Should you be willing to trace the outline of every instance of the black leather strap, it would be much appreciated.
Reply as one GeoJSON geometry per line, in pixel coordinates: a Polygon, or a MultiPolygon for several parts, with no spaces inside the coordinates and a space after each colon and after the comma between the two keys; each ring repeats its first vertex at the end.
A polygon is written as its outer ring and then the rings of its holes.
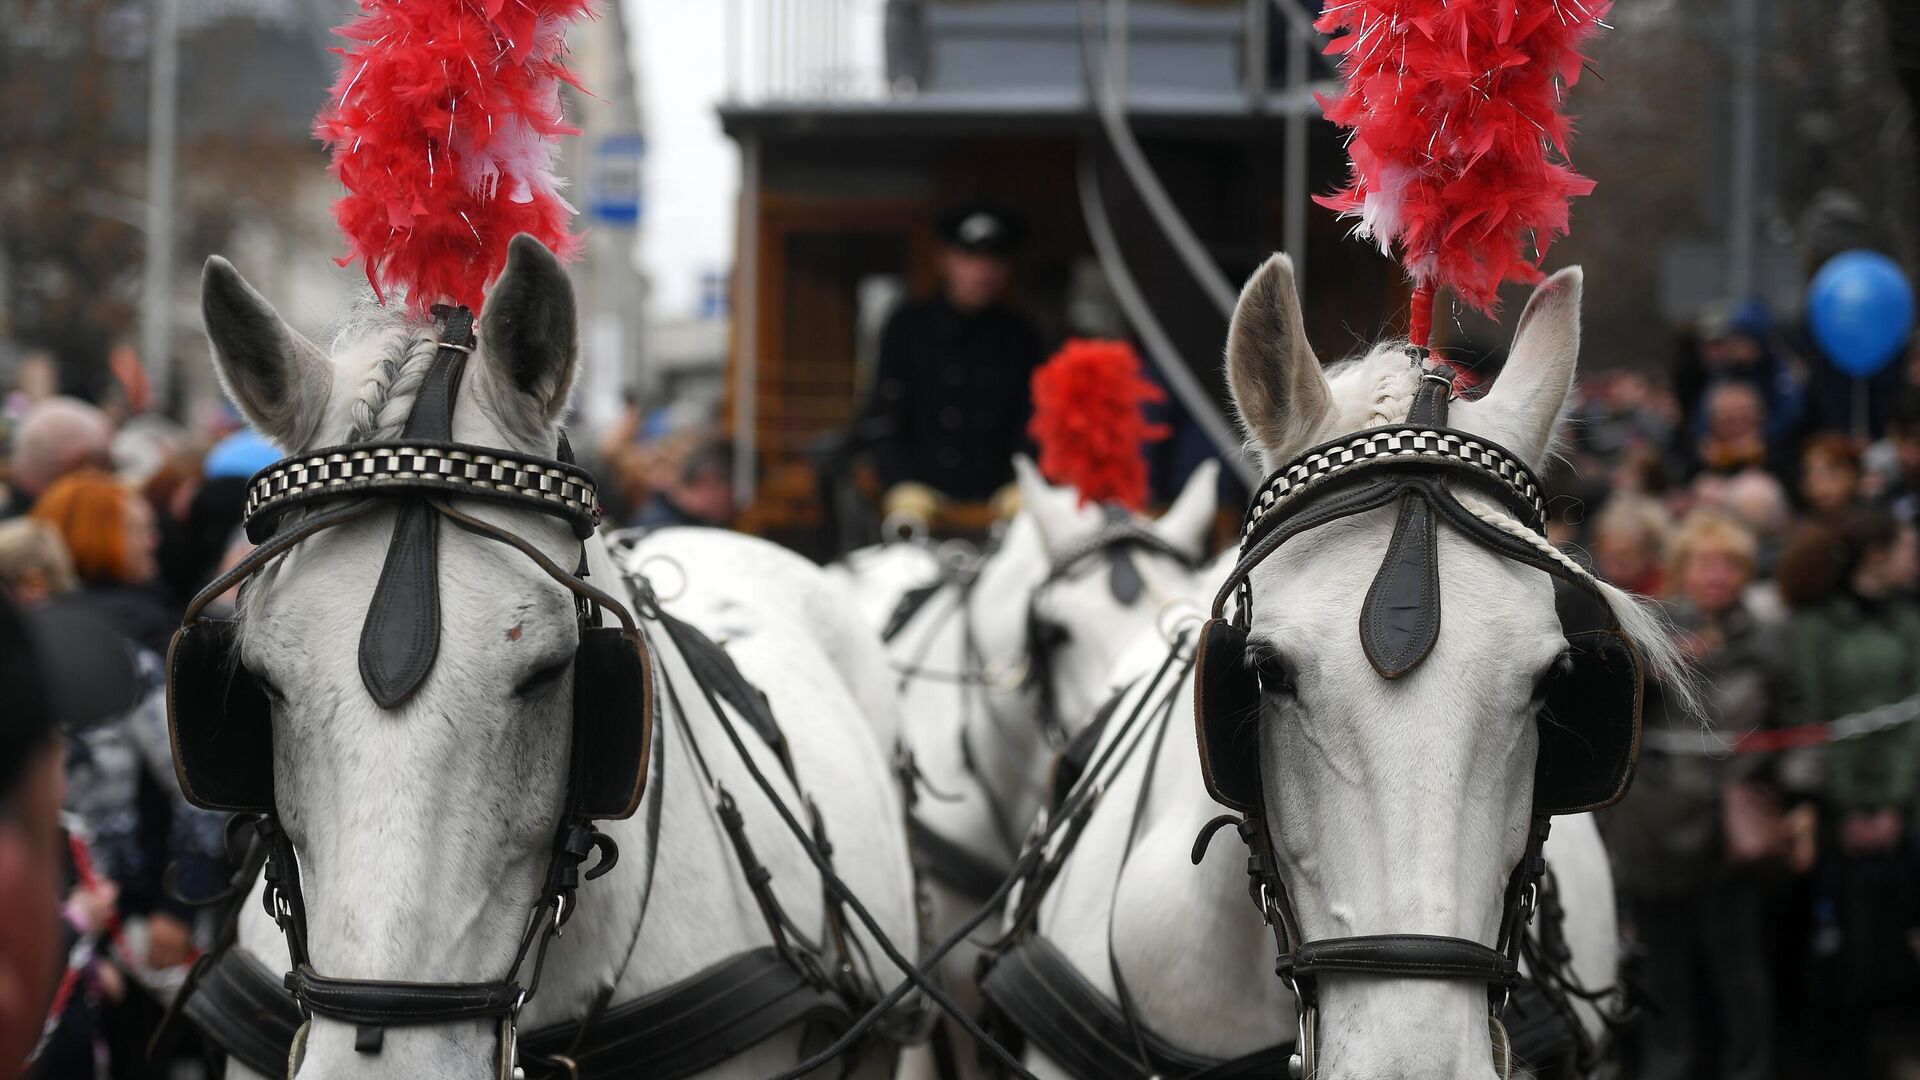
{"type": "MultiPolygon", "coordinates": [[[[438,515],[416,498],[401,503],[381,571],[359,639],[358,664],[364,685],[382,709],[395,709],[419,690],[436,662],[440,641],[440,611],[438,569],[438,515]]],[[[402,433],[409,439],[452,440],[452,415],[459,383],[473,342],[471,310],[459,307],[436,309],[442,343],[418,391],[402,433]]]]}
{"type": "Polygon", "coordinates": [[[316,973],[310,964],[301,964],[285,976],[284,986],[316,1014],[359,1025],[400,1026],[508,1016],[522,995],[522,988],[514,983],[425,983],[394,980],[362,980],[328,977],[316,973]]]}
{"type": "MultiPolygon", "coordinates": [[[[522,1035],[521,1047],[532,1077],[568,1075],[555,1064],[543,1072],[538,1063],[570,1051],[584,1078],[678,1080],[712,1067],[795,1023],[816,1023],[836,1032],[851,1022],[851,1009],[834,990],[810,984],[782,962],[770,946],[735,955],[682,981],[606,1011],[577,1047],[578,1023],[550,1025],[522,1035]]],[[[299,1006],[262,962],[240,950],[229,950],[211,965],[197,992],[188,1000],[184,1011],[214,1043],[248,1068],[267,1076],[284,1075],[294,1034],[303,1020],[299,1006]]]]}
{"type": "Polygon", "coordinates": [[[1505,988],[1518,982],[1518,967],[1508,956],[1488,946],[1458,938],[1411,934],[1390,934],[1321,939],[1302,943],[1291,953],[1278,957],[1276,972],[1296,981],[1324,974],[1351,974],[1396,977],[1452,979],[1483,982],[1505,988]]]}
{"type": "Polygon", "coordinates": [[[786,741],[764,693],[748,680],[721,646],[714,642],[696,627],[659,609],[655,614],[681,653],[697,684],[711,687],[719,698],[733,708],[775,752],[785,768],[789,760],[786,741]]]}
{"type": "Polygon", "coordinates": [[[1009,868],[990,861],[933,830],[917,816],[908,817],[909,848],[915,870],[923,877],[936,881],[954,890],[977,906],[993,895],[1006,877],[1009,868]]]}
{"type": "Polygon", "coordinates": [[[285,1075],[294,1034],[304,1020],[297,1002],[285,991],[280,979],[257,958],[239,949],[230,949],[214,960],[183,1007],[187,1017],[222,1050],[254,1072],[270,1077],[285,1075]]]}
{"type": "Polygon", "coordinates": [[[1291,1043],[1283,1043],[1226,1061],[1181,1048],[1152,1032],[1141,1030],[1138,1045],[1119,1006],[1088,981],[1045,937],[1033,933],[999,956],[982,980],[981,989],[992,1010],[995,1025],[1014,1029],[1077,1077],[1087,1080],[1146,1080],[1156,1077],[1190,1080],[1237,1080],[1284,1075],[1291,1043]],[[1152,1069],[1144,1071],[1135,1055],[1144,1048],[1152,1069]]]}
{"type": "MultiPolygon", "coordinates": [[[[573,1058],[580,1076],[604,1080],[678,1080],[710,1068],[796,1024],[816,1024],[831,1032],[840,1032],[852,1023],[853,1011],[840,993],[802,978],[768,946],[740,953],[670,986],[608,1010],[573,1058]]],[[[567,1077],[566,1070],[550,1067],[544,1075],[534,1063],[564,1052],[573,1044],[575,1024],[544,1027],[522,1036],[522,1052],[530,1059],[529,1076],[567,1077]]]]}
{"type": "Polygon", "coordinates": [[[1400,513],[1385,557],[1362,606],[1360,621],[1362,647],[1373,668],[1385,678],[1396,679],[1419,667],[1437,642],[1441,620],[1437,530],[1433,506],[1415,490],[1402,495],[1400,513]]]}

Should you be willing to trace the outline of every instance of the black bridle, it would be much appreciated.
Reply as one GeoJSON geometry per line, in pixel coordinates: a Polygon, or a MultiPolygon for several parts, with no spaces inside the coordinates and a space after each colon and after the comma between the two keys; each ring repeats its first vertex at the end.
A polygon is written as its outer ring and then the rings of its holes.
{"type": "MultiPolygon", "coordinates": [[[[586,541],[599,525],[600,510],[592,478],[575,466],[563,435],[554,460],[451,441],[451,417],[465,363],[474,346],[473,314],[465,308],[435,307],[438,348],[399,441],[348,445],[292,455],[258,474],[250,484],[245,528],[259,546],[195,597],[184,616],[188,635],[211,600],[242,584],[301,542],[327,529],[359,520],[381,507],[398,508],[393,536],[360,642],[361,679],[384,709],[410,699],[431,668],[438,648],[437,527],[441,521],[516,549],[572,594],[583,645],[607,612],[620,622],[619,635],[645,663],[641,632],[624,604],[586,582],[586,541]],[[451,496],[541,512],[568,522],[581,546],[578,567],[569,573],[527,540],[448,504],[451,496]]],[[[296,1071],[313,1016],[356,1025],[355,1050],[378,1054],[385,1028],[474,1020],[498,1021],[500,1077],[514,1075],[518,1013],[537,990],[548,947],[573,914],[578,884],[609,872],[619,856],[612,839],[594,827],[592,817],[622,815],[583,803],[584,773],[596,764],[580,760],[578,722],[566,796],[537,898],[502,978],[487,982],[429,982],[341,978],[320,974],[311,961],[298,860],[275,807],[260,812],[256,826],[266,848],[264,905],[286,938],[292,968],[284,980],[305,1018],[294,1041],[288,1069],[296,1071]]],[[[576,697],[594,675],[576,666],[576,697]]],[[[643,750],[628,814],[647,770],[643,750]]]]}
{"type": "Polygon", "coordinates": [[[1313,1080],[1316,1055],[1319,975],[1332,974],[1477,982],[1487,986],[1496,1067],[1507,1076],[1513,1060],[1500,1017],[1520,978],[1517,958],[1538,899],[1551,811],[1535,804],[1522,856],[1510,873],[1502,899],[1502,914],[1495,942],[1419,934],[1379,934],[1309,940],[1301,930],[1277,857],[1254,761],[1223,761],[1215,727],[1233,718],[1209,714],[1224,698],[1239,709],[1259,710],[1258,695],[1235,686],[1244,651],[1251,612],[1251,572],[1287,540],[1327,522],[1370,510],[1397,506],[1401,515],[1385,562],[1363,609],[1361,631],[1369,659],[1383,677],[1396,678],[1424,661],[1438,631],[1437,571],[1433,561],[1433,529],[1441,518],[1500,555],[1561,574],[1540,551],[1487,525],[1448,491],[1448,480],[1467,483],[1538,531],[1543,527],[1539,482],[1515,454],[1446,426],[1452,382],[1444,366],[1425,367],[1406,424],[1374,430],[1358,450],[1351,444],[1315,449],[1276,470],[1263,484],[1249,513],[1240,560],[1217,595],[1202,647],[1195,693],[1203,763],[1211,793],[1243,812],[1214,819],[1202,832],[1192,854],[1197,865],[1216,831],[1231,823],[1249,850],[1249,894],[1275,936],[1277,973],[1296,997],[1299,1042],[1291,1066],[1295,1076],[1313,1080]],[[1225,616],[1230,602],[1238,609],[1231,621],[1225,616]]]}

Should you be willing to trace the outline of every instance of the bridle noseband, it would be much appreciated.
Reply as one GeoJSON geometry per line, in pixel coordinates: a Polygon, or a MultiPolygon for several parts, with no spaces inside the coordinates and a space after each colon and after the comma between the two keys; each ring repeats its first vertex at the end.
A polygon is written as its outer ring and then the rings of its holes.
{"type": "MultiPolygon", "coordinates": [[[[1603,679],[1633,679],[1626,760],[1589,767],[1614,769],[1585,787],[1556,772],[1550,793],[1539,778],[1525,847],[1506,884],[1497,938],[1491,945],[1463,938],[1413,934],[1381,934],[1307,940],[1295,915],[1269,828],[1253,721],[1261,713],[1262,691],[1245,662],[1251,619],[1251,573],[1286,541],[1323,524],[1372,510],[1395,507],[1399,517],[1385,559],[1362,608],[1360,633],[1370,663],[1383,678],[1399,678],[1419,665],[1433,648],[1440,627],[1436,528],[1442,520],[1494,553],[1547,571],[1578,589],[1560,591],[1563,628],[1572,643],[1618,638],[1598,591],[1533,544],[1491,525],[1456,497],[1449,485],[1458,482],[1491,499],[1535,533],[1543,535],[1545,508],[1541,484],[1521,458],[1485,439],[1446,426],[1452,380],[1443,365],[1424,367],[1406,423],[1369,429],[1308,450],[1270,475],[1252,500],[1243,534],[1240,559],[1217,595],[1198,650],[1195,698],[1203,774],[1213,798],[1239,811],[1208,823],[1192,854],[1197,864],[1215,832],[1232,823],[1249,849],[1249,894],[1276,938],[1276,973],[1296,996],[1299,1041],[1292,1067],[1296,1076],[1311,1080],[1316,1067],[1317,979],[1326,974],[1479,982],[1487,987],[1496,1065],[1505,1077],[1513,1064],[1500,1016],[1519,979],[1519,947],[1537,901],[1551,814],[1589,809],[1618,797],[1630,776],[1638,734],[1639,666],[1629,643],[1618,653],[1594,644],[1587,662],[1603,679]],[[1577,626],[1572,621],[1580,600],[1588,605],[1577,626]],[[1583,593],[1570,606],[1566,592],[1583,593]],[[1584,794],[1560,796],[1562,787],[1584,794]]],[[[1542,766],[1563,761],[1556,748],[1542,748],[1542,766]]]]}
{"type": "Polygon", "coordinates": [[[355,1050],[379,1053],[385,1027],[477,1020],[498,1021],[500,1076],[514,1075],[518,1013],[537,988],[547,948],[573,913],[578,884],[609,872],[619,855],[613,840],[593,827],[593,818],[625,817],[638,806],[651,739],[651,669],[640,630],[624,604],[586,582],[588,540],[602,517],[593,477],[574,464],[563,434],[554,459],[451,441],[451,418],[467,357],[474,348],[473,313],[464,308],[435,307],[438,347],[399,439],[337,446],[290,455],[259,473],[249,483],[244,522],[256,548],[191,601],[169,657],[169,716],[178,771],[188,796],[198,804],[256,814],[266,850],[264,905],[286,937],[292,968],[284,980],[306,1019],[294,1041],[289,1071],[297,1069],[313,1015],[356,1025],[355,1050]],[[272,799],[270,745],[256,730],[241,753],[269,750],[262,782],[260,760],[226,761],[216,751],[226,731],[269,723],[267,716],[228,717],[232,697],[188,700],[221,674],[203,668],[224,663],[227,682],[250,680],[231,648],[232,629],[202,619],[210,601],[248,580],[306,539],[385,507],[397,510],[393,534],[359,642],[359,671],[372,698],[386,710],[412,698],[434,665],[440,639],[437,530],[442,519],[474,535],[513,547],[572,594],[581,640],[574,666],[576,708],[565,803],[539,893],[503,978],[492,982],[462,983],[339,978],[320,974],[311,963],[298,862],[272,799]],[[567,521],[580,545],[578,567],[570,572],[524,538],[451,505],[450,498],[475,499],[567,521]],[[617,731],[583,732],[582,701],[597,709],[607,693],[632,698],[639,720],[617,731]],[[603,611],[618,619],[619,630],[599,626],[603,611]]]}

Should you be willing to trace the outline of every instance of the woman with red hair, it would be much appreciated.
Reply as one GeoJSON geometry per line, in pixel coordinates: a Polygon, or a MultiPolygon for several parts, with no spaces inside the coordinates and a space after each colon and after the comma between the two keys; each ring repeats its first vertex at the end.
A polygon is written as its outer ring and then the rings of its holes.
{"type": "Polygon", "coordinates": [[[112,620],[132,641],[163,656],[177,621],[153,587],[158,571],[155,554],[158,539],[153,512],[143,498],[108,472],[88,469],[64,476],[44,491],[34,505],[30,516],[55,528],[64,541],[81,584],[78,600],[112,620]]]}

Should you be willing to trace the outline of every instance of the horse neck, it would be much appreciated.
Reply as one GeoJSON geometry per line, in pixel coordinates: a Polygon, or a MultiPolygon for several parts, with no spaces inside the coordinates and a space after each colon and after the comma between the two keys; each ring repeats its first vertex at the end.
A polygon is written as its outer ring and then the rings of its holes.
{"type": "MultiPolygon", "coordinates": [[[[733,755],[676,649],[657,623],[643,622],[655,688],[655,717],[646,794],[632,818],[596,823],[619,846],[619,863],[608,876],[580,885],[577,913],[552,948],[539,995],[528,1004],[522,1030],[583,1016],[594,999],[611,985],[615,1005],[671,983],[723,957],[758,945],[755,927],[714,920],[707,913],[738,908],[743,901],[732,854],[714,822],[712,790],[698,771],[688,744],[693,739],[710,759],[733,755]],[[677,691],[677,700],[666,692],[670,680],[677,691]]],[[[588,579],[623,602],[631,603],[620,563],[598,534],[587,541],[588,579]]],[[[602,625],[618,625],[617,617],[603,613],[602,625]]]]}
{"type": "Polygon", "coordinates": [[[1219,1057],[1235,1057],[1291,1038],[1293,1000],[1273,973],[1274,941],[1248,899],[1244,856],[1230,830],[1220,833],[1198,867],[1190,862],[1193,839],[1217,810],[1201,785],[1196,748],[1186,726],[1193,709],[1191,679],[1175,689],[1170,715],[1156,708],[1166,690],[1157,690],[1131,733],[1122,730],[1144,691],[1138,685],[1122,699],[1092,760],[1117,739],[1146,738],[1102,795],[1091,820],[1041,911],[1040,931],[1110,997],[1115,993],[1112,972],[1118,966],[1144,1027],[1176,1044],[1219,1057]],[[1157,742],[1158,761],[1148,768],[1160,724],[1169,728],[1157,742]],[[1143,805],[1138,799],[1151,771],[1152,789],[1143,805]]]}
{"type": "Polygon", "coordinates": [[[961,671],[971,671],[982,680],[977,684],[961,683],[955,696],[968,695],[961,712],[961,727],[967,750],[973,757],[975,775],[1004,818],[1016,828],[1023,827],[1038,810],[1048,747],[1036,696],[1025,685],[1006,691],[988,680],[998,673],[994,657],[976,656],[970,641],[974,596],[962,592],[955,601],[963,606],[960,617],[951,621],[948,631],[952,635],[951,653],[962,663],[961,671]]]}

